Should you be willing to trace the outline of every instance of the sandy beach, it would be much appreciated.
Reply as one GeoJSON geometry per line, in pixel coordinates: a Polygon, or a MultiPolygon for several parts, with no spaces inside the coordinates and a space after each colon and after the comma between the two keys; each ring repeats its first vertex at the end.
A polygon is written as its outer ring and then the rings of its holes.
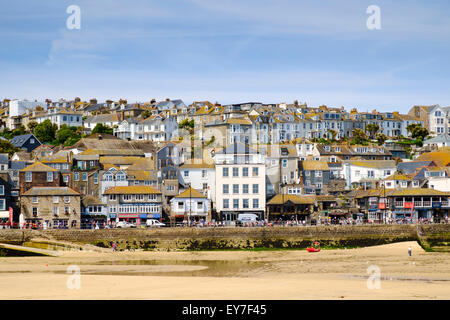
{"type": "Polygon", "coordinates": [[[402,242],[388,245],[354,249],[324,250],[318,253],[309,253],[304,250],[179,252],[114,252],[65,251],[59,257],[0,257],[0,299],[230,299],[234,300],[245,299],[450,299],[450,253],[425,252],[416,242],[402,242]],[[368,281],[368,269],[380,271],[380,282],[368,281]],[[80,270],[79,282],[73,282],[74,275],[66,273],[68,266],[80,270]],[[68,280],[80,285],[78,289],[68,286],[68,280]],[[408,255],[408,246],[412,247],[412,257],[408,255]]]}

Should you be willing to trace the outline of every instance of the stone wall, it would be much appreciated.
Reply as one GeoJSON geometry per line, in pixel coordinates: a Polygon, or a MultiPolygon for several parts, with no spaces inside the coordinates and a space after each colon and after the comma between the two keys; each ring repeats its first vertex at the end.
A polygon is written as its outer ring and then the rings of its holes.
{"type": "MultiPolygon", "coordinates": [[[[142,229],[66,230],[0,230],[0,242],[18,243],[25,241],[38,241],[43,239],[72,242],[80,244],[92,244],[102,247],[110,248],[113,241],[117,243],[119,249],[170,250],[256,249],[261,248],[304,248],[310,245],[312,241],[319,241],[323,247],[354,247],[378,245],[401,241],[418,240],[418,227],[411,225],[395,225],[389,226],[375,225],[373,226],[333,226],[299,227],[247,228],[176,228],[142,229]]],[[[434,226],[424,226],[419,232],[425,238],[426,234],[441,235],[450,232],[450,225],[438,225],[434,226]]]]}

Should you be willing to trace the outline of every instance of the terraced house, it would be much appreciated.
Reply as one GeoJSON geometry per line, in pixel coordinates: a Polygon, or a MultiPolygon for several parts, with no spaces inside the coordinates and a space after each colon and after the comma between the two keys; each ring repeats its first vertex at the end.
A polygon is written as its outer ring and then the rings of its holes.
{"type": "Polygon", "coordinates": [[[162,193],[158,190],[150,186],[119,186],[115,187],[111,187],[104,192],[104,196],[106,197],[106,203],[109,220],[114,219],[117,221],[126,221],[138,224],[145,224],[147,219],[160,219],[162,216],[162,193]]]}

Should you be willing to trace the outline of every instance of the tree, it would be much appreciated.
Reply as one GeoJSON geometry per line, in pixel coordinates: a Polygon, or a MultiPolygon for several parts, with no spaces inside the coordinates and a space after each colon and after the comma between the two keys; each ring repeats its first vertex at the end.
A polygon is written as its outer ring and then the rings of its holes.
{"type": "Polygon", "coordinates": [[[352,139],[351,144],[367,144],[368,142],[368,140],[367,136],[363,130],[357,128],[352,131],[353,141],[352,139]]]}
{"type": "Polygon", "coordinates": [[[92,134],[97,134],[95,133],[103,134],[101,133],[108,134],[113,134],[113,129],[106,125],[101,124],[103,123],[98,123],[94,128],[92,131],[92,134]]]}
{"type": "Polygon", "coordinates": [[[10,157],[16,152],[20,151],[20,149],[15,147],[9,141],[0,139],[0,153],[8,153],[10,157]]]}
{"type": "Polygon", "coordinates": [[[29,132],[33,132],[35,128],[38,124],[36,121],[30,121],[27,126],[29,127],[27,128],[31,131],[29,132]]]}
{"type": "Polygon", "coordinates": [[[56,137],[56,132],[58,128],[56,124],[52,124],[50,120],[47,119],[41,123],[36,126],[33,131],[34,134],[39,141],[43,143],[50,143],[54,141],[56,137]]]}
{"type": "Polygon", "coordinates": [[[406,127],[407,130],[411,135],[413,139],[417,139],[423,141],[429,134],[428,130],[420,125],[421,124],[411,124],[406,127]]]}
{"type": "Polygon", "coordinates": [[[366,132],[368,132],[371,139],[373,139],[373,138],[380,128],[378,124],[368,124],[366,127],[366,132]]]}
{"type": "Polygon", "coordinates": [[[379,146],[383,145],[386,140],[387,140],[387,136],[381,133],[380,133],[376,134],[376,136],[377,142],[379,146]]]}
{"type": "Polygon", "coordinates": [[[17,136],[22,135],[26,133],[26,130],[24,125],[20,125],[18,128],[13,130],[12,132],[12,136],[17,136]]]}
{"type": "Polygon", "coordinates": [[[334,130],[331,129],[327,132],[329,132],[329,135],[330,133],[333,141],[334,141],[336,140],[337,132],[334,130]]]}
{"type": "Polygon", "coordinates": [[[149,117],[150,115],[151,117],[151,112],[148,110],[144,110],[141,114],[142,118],[145,119],[149,117]]]}

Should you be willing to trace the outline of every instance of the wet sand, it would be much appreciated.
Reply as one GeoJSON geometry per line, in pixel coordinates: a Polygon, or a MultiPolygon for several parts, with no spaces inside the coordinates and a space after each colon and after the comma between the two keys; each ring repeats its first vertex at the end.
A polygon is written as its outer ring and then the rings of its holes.
{"type": "Polygon", "coordinates": [[[108,250],[102,252],[66,251],[57,257],[10,257],[0,258],[0,299],[230,299],[234,300],[245,299],[450,299],[450,253],[427,253],[415,242],[404,242],[387,245],[355,249],[323,250],[318,253],[309,253],[303,250],[283,251],[223,251],[201,252],[112,252],[108,250]],[[79,266],[80,272],[80,289],[69,289],[67,282],[71,275],[66,273],[69,265],[79,266]],[[368,275],[367,268],[376,265],[380,271],[380,289],[369,289],[367,283],[368,275]],[[412,247],[412,257],[407,254],[408,246],[412,247]]]}

